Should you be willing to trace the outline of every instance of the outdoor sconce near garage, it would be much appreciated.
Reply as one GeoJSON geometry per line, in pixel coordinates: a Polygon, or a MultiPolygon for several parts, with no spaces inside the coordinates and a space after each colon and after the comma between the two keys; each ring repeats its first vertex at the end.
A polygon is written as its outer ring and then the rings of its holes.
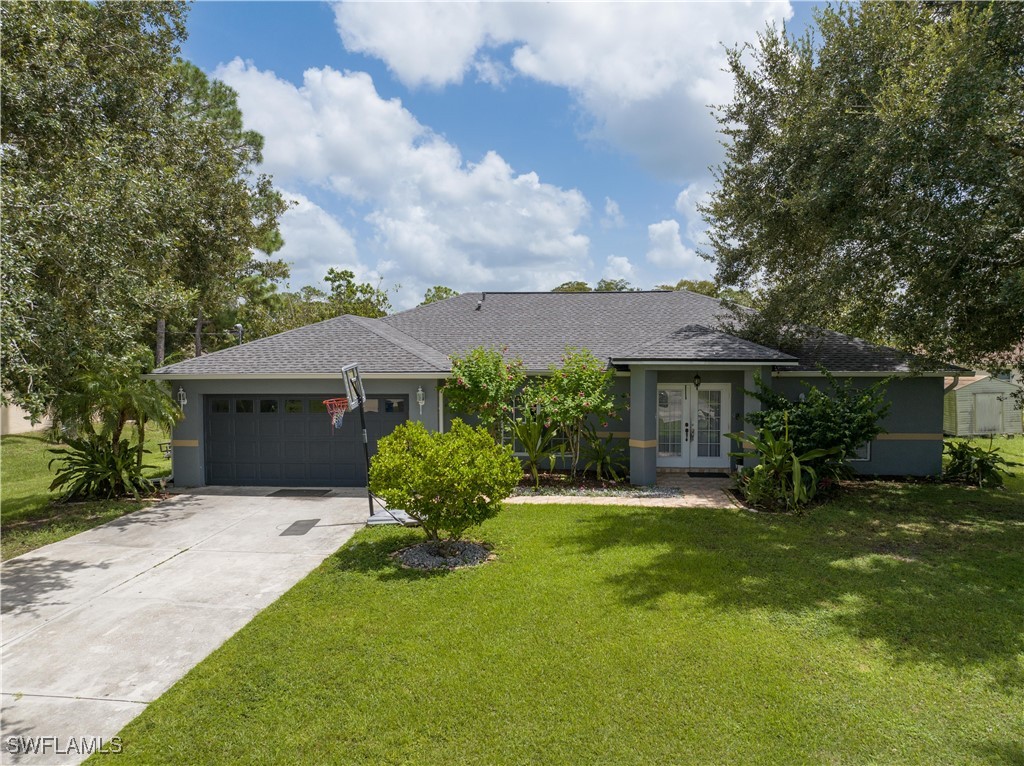
{"type": "Polygon", "coordinates": [[[176,396],[180,409],[183,411],[188,402],[186,393],[183,387],[179,386],[176,396]]]}
{"type": "Polygon", "coordinates": [[[419,408],[420,415],[422,415],[424,404],[425,406],[425,393],[422,387],[423,386],[419,386],[416,393],[416,403],[418,404],[419,408]]]}
{"type": "Polygon", "coordinates": [[[702,380],[700,374],[695,374],[693,378],[693,384],[696,390],[699,390],[702,380]]]}

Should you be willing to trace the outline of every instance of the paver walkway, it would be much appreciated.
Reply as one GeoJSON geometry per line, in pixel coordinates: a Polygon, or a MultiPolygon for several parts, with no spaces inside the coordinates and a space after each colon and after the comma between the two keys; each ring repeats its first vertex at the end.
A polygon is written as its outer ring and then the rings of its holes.
{"type": "Polygon", "coordinates": [[[676,494],[649,496],[624,494],[611,496],[597,495],[525,495],[508,498],[505,502],[511,504],[573,504],[618,505],[649,507],[680,507],[725,508],[736,506],[736,501],[725,491],[733,481],[727,477],[708,477],[694,478],[683,475],[673,479],[670,489],[676,494]]]}
{"type": "Polygon", "coordinates": [[[4,562],[2,569],[2,709],[0,720],[0,763],[77,764],[88,754],[67,751],[106,742],[178,679],[326,558],[364,524],[368,511],[364,490],[335,490],[325,497],[266,497],[273,489],[208,488],[186,493],[81,534],[4,562]],[[45,753],[27,755],[11,752],[31,736],[45,753]],[[314,521],[305,534],[281,534],[296,521],[314,521]]]}

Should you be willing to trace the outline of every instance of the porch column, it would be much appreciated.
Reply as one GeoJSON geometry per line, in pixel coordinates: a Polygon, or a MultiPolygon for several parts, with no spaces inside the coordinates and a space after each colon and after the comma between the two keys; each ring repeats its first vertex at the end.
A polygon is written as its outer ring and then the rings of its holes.
{"type": "Polygon", "coordinates": [[[653,486],[656,482],[657,430],[657,372],[653,370],[632,368],[630,378],[630,475],[632,484],[653,486]]]}

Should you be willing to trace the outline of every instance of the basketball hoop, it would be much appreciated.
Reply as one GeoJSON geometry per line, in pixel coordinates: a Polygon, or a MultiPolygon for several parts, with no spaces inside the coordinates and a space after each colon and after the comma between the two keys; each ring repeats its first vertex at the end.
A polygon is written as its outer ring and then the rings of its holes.
{"type": "Polygon", "coordinates": [[[324,400],[323,403],[327,409],[329,415],[334,429],[340,429],[343,424],[344,415],[348,408],[348,398],[336,398],[332,399],[324,400]]]}

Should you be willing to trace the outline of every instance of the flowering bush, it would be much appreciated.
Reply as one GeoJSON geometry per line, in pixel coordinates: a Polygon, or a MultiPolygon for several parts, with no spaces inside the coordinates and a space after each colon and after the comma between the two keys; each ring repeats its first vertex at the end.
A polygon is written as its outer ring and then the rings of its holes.
{"type": "Polygon", "coordinates": [[[611,390],[615,371],[606,367],[587,349],[568,348],[562,359],[561,367],[550,367],[550,375],[533,383],[524,395],[525,399],[558,427],[559,432],[565,436],[567,452],[572,456],[572,469],[574,473],[579,462],[583,430],[589,416],[616,417],[615,397],[611,390]]]}
{"type": "Polygon", "coordinates": [[[476,418],[480,425],[484,426],[495,441],[499,440],[503,422],[511,416],[513,399],[525,382],[522,359],[506,359],[507,348],[500,349],[479,347],[470,351],[463,357],[452,357],[452,375],[442,386],[448,405],[453,411],[476,418]]]}

